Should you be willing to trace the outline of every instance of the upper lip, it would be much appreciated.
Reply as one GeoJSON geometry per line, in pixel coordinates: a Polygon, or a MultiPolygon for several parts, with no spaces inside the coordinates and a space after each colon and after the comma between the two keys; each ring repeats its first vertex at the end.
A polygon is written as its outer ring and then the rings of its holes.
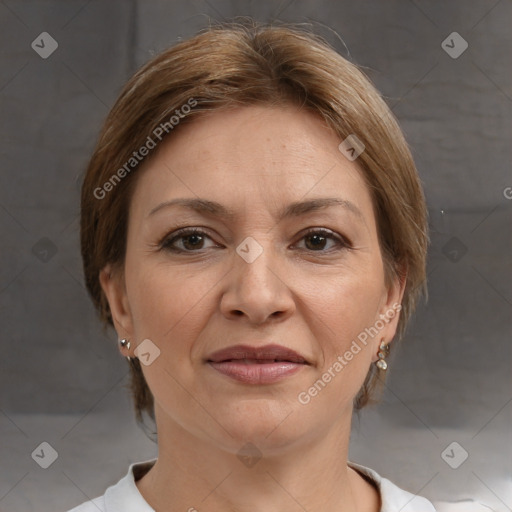
{"type": "Polygon", "coordinates": [[[282,361],[298,363],[309,364],[305,358],[293,350],[283,346],[275,344],[269,344],[257,347],[239,344],[222,349],[215,352],[208,356],[207,362],[222,362],[232,360],[254,359],[255,360],[282,361]]]}

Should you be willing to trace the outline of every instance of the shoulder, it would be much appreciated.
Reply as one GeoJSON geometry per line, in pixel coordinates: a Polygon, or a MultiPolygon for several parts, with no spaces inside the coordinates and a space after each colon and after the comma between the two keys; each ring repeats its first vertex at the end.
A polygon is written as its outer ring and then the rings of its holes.
{"type": "Polygon", "coordinates": [[[450,502],[435,502],[436,510],[438,512],[496,512],[492,508],[479,502],[472,500],[462,500],[464,501],[450,502]]]}
{"type": "Polygon", "coordinates": [[[372,482],[379,491],[381,499],[381,512],[394,512],[398,510],[402,512],[438,512],[432,503],[428,499],[408,492],[400,488],[389,480],[381,476],[375,471],[367,467],[350,462],[347,464],[353,469],[357,471],[372,482]]]}
{"type": "Polygon", "coordinates": [[[157,459],[151,459],[131,464],[126,475],[115,484],[107,488],[104,494],[81,504],[66,512],[155,512],[144,499],[138,490],[136,485],[136,481],[151,468],[157,459]]]}
{"type": "Polygon", "coordinates": [[[438,501],[432,502],[425,498],[408,492],[400,488],[389,480],[379,475],[376,471],[364,466],[349,462],[348,465],[363,475],[375,485],[380,493],[382,503],[381,512],[396,512],[398,509],[401,512],[495,512],[492,508],[479,502],[471,500],[455,501],[457,502],[438,501]]]}

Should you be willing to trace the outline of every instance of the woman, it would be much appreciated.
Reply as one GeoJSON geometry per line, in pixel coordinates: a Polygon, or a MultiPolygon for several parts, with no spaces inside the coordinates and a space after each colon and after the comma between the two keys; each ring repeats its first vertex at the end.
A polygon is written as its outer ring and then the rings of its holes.
{"type": "Polygon", "coordinates": [[[86,174],[82,190],[81,239],[86,285],[103,321],[116,329],[121,353],[129,358],[137,419],[147,412],[157,423],[159,458],[131,465],[126,476],[100,496],[72,511],[260,511],[427,512],[436,510],[428,500],[408,493],[370,469],[347,460],[352,409],[364,407],[384,379],[390,345],[402,332],[425,284],[425,263],[428,240],[424,195],[410,153],[393,115],[365,76],[318,37],[287,26],[246,26],[227,24],[210,29],[163,52],[139,70],[127,84],[108,117],[86,174]]]}

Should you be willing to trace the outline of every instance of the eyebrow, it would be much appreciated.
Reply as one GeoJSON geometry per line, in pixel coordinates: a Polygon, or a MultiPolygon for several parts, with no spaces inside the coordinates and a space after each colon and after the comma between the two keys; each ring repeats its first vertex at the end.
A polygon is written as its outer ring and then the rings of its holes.
{"type": "MultiPolygon", "coordinates": [[[[340,198],[317,198],[309,200],[294,202],[285,207],[278,215],[278,220],[290,217],[297,217],[309,213],[335,206],[343,207],[364,222],[364,216],[358,207],[353,203],[347,200],[340,198]]],[[[237,213],[216,202],[201,198],[178,198],[160,203],[149,212],[148,217],[153,215],[159,211],[165,209],[175,206],[179,206],[194,210],[199,213],[214,215],[231,221],[235,219],[237,213]]]]}

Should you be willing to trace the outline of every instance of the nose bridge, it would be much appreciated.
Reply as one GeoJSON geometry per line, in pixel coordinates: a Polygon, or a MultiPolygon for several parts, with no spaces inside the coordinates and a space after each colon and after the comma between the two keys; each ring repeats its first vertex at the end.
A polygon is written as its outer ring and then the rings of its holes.
{"type": "Polygon", "coordinates": [[[273,245],[273,237],[269,234],[265,236],[259,235],[246,237],[236,248],[230,280],[222,301],[223,312],[228,315],[244,313],[254,321],[261,322],[271,315],[285,312],[290,310],[293,303],[283,278],[279,277],[280,262],[273,245]]]}
{"type": "Polygon", "coordinates": [[[257,291],[263,292],[274,285],[272,275],[275,279],[275,274],[271,271],[272,266],[277,267],[278,265],[277,259],[273,245],[273,238],[271,234],[263,236],[259,234],[257,239],[252,236],[248,236],[237,246],[234,266],[237,280],[241,284],[254,286],[259,285],[257,291]]]}
{"type": "Polygon", "coordinates": [[[240,243],[236,249],[237,256],[235,265],[239,272],[239,279],[243,278],[247,281],[255,280],[257,282],[261,281],[264,284],[268,285],[269,275],[267,274],[272,273],[270,267],[273,261],[275,267],[277,264],[276,257],[273,245],[273,241],[271,235],[264,238],[260,236],[259,241],[252,237],[247,237],[240,243]]]}

